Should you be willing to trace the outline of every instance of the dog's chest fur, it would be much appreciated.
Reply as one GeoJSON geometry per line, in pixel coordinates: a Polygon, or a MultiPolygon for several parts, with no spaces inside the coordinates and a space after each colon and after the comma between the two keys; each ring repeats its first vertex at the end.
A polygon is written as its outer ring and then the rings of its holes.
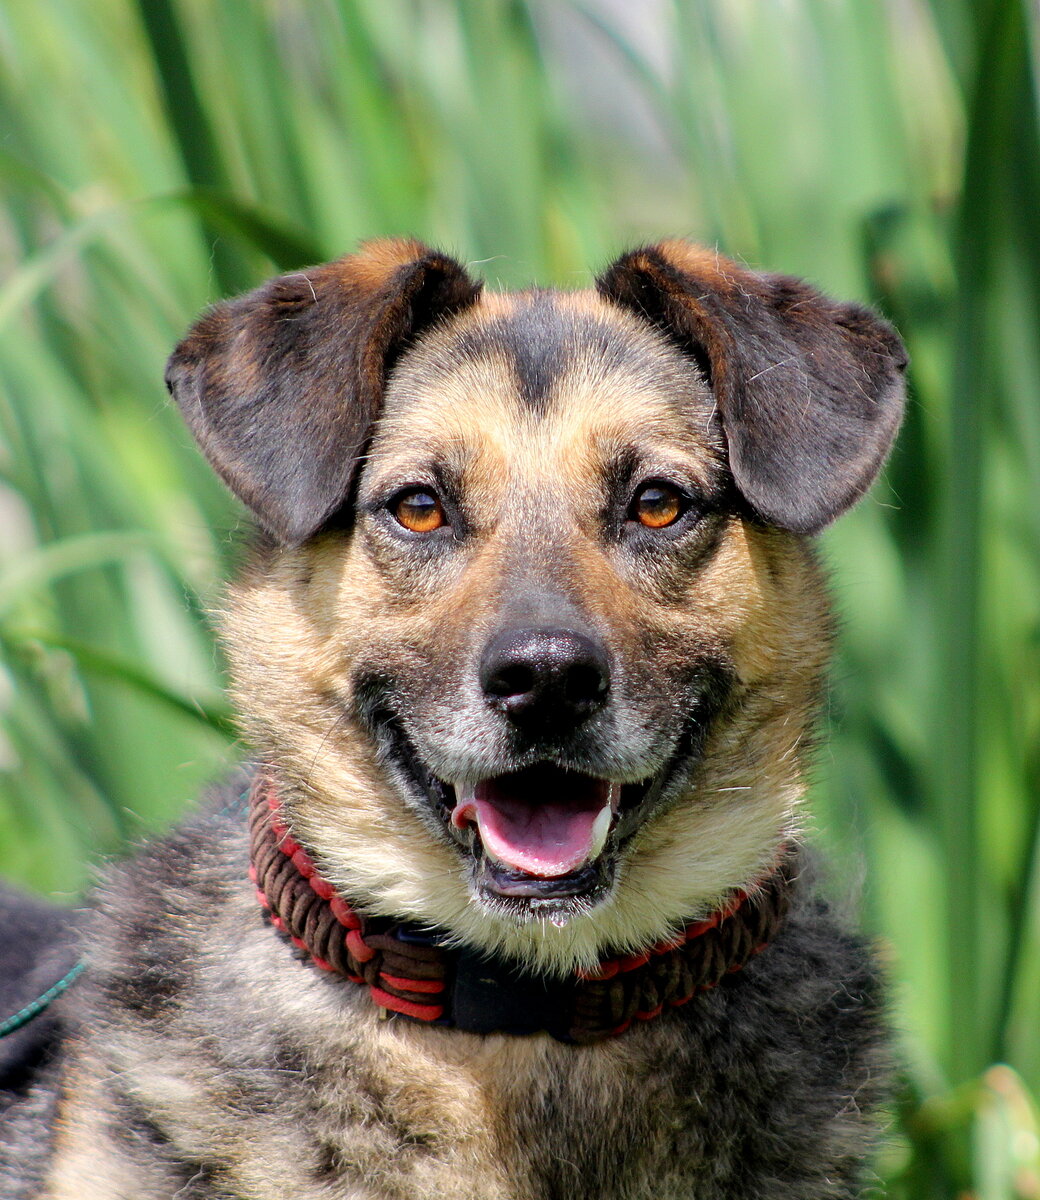
{"type": "Polygon", "coordinates": [[[859,1164],[876,1131],[868,1117],[885,1080],[876,980],[861,943],[841,933],[816,900],[801,901],[775,944],[729,984],[617,1039],[589,1047],[564,1046],[546,1037],[480,1037],[379,1017],[366,992],[294,958],[288,946],[261,918],[245,876],[245,843],[230,821],[213,854],[211,821],[159,846],[116,877],[100,921],[96,989],[82,998],[77,1018],[96,1031],[88,1048],[72,1042],[50,1197],[83,1200],[116,1194],[213,1200],[226,1197],[470,1198],[474,1200],[568,1200],[597,1195],[625,1198],[850,1197],[858,1193],[859,1164]]]}

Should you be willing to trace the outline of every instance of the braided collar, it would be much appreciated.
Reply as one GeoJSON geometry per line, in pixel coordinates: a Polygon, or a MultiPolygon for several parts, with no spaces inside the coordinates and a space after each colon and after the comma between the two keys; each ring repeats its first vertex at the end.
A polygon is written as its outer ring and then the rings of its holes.
{"type": "Polygon", "coordinates": [[[250,804],[251,856],[250,876],[269,921],[319,968],[366,987],[377,1007],[415,1020],[480,1033],[501,1032],[524,1034],[543,1031],[564,1042],[587,1043],[622,1034],[633,1022],[651,1020],[669,1007],[680,1006],[739,970],[773,939],[788,909],[794,867],[793,854],[787,849],[774,870],[748,891],[735,891],[727,903],[705,919],[687,925],[676,937],[658,943],[645,952],[604,959],[594,971],[580,971],[557,981],[505,960],[442,943],[442,936],[406,922],[368,916],[355,910],[319,873],[311,856],[289,833],[283,821],[277,792],[270,777],[260,770],[253,785],[250,804]]]}

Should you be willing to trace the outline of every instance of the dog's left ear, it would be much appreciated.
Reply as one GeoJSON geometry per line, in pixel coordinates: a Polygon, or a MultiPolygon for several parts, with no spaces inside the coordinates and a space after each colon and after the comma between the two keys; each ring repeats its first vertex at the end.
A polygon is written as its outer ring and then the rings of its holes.
{"type": "Polygon", "coordinates": [[[272,280],[252,293],[215,306],[200,319],[168,360],[166,383],[209,460],[234,493],[254,511],[263,526],[281,542],[296,546],[314,533],[348,497],[362,452],[380,408],[387,372],[403,349],[437,319],[472,304],[481,289],[456,261],[411,239],[369,242],[357,253],[328,264],[272,280]]]}
{"type": "Polygon", "coordinates": [[[635,250],[619,259],[596,281],[601,295],[645,316],[695,357],[706,372],[726,435],[731,473],[743,496],[763,521],[797,532],[816,533],[864,494],[881,467],[901,420],[907,352],[889,324],[862,306],[836,303],[791,277],[753,273],[710,251],[679,240],[635,250]]]}

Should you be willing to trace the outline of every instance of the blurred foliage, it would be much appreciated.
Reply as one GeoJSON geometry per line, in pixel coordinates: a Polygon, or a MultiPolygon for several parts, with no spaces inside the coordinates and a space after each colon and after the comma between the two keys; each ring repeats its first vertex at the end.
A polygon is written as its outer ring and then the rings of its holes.
{"type": "Polygon", "coordinates": [[[889,954],[908,1068],[897,1128],[879,1167],[889,1196],[1040,1198],[1036,1091],[1040,1086],[1040,347],[1040,176],[1036,10],[1029,0],[321,0],[7,0],[0,12],[0,869],[32,886],[73,897],[87,880],[88,862],[172,817],[235,753],[206,615],[233,565],[241,515],[197,455],[161,387],[164,356],[204,304],[277,271],[338,255],[364,237],[410,232],[472,260],[493,283],[581,285],[625,245],[667,234],[691,235],[745,261],[807,276],[831,292],[874,302],[898,324],[911,350],[913,403],[885,482],[825,539],[845,624],[816,799],[817,824],[845,879],[863,876],[863,910],[889,954]]]}

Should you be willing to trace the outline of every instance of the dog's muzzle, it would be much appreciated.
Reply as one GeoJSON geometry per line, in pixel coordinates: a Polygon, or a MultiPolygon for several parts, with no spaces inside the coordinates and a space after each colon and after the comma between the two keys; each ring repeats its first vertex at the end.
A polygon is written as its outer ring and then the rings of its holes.
{"type": "Polygon", "coordinates": [[[613,699],[614,671],[607,648],[591,631],[552,623],[507,627],[491,637],[478,660],[476,674],[486,719],[504,743],[500,769],[467,771],[465,762],[435,771],[419,750],[402,715],[415,707],[400,700],[397,687],[390,679],[359,681],[359,712],[376,740],[384,765],[406,799],[438,836],[446,837],[467,857],[471,889],[476,897],[516,917],[574,915],[605,899],[613,885],[618,858],[626,842],[678,781],[684,781],[689,763],[699,755],[704,733],[724,694],[723,674],[715,664],[705,663],[690,676],[690,712],[650,775],[638,781],[597,773],[593,763],[610,761],[603,753],[604,726],[613,699]]]}
{"type": "MultiPolygon", "coordinates": [[[[473,782],[455,783],[456,801],[449,821],[456,831],[475,826],[488,864],[487,882],[503,896],[575,895],[594,883],[586,869],[601,855],[620,801],[620,786],[603,779],[546,765],[473,782]]],[[[572,628],[509,628],[490,640],[481,658],[478,677],[487,704],[509,724],[514,739],[521,745],[554,744],[572,735],[607,704],[611,677],[609,657],[601,642],[572,628]]]]}

